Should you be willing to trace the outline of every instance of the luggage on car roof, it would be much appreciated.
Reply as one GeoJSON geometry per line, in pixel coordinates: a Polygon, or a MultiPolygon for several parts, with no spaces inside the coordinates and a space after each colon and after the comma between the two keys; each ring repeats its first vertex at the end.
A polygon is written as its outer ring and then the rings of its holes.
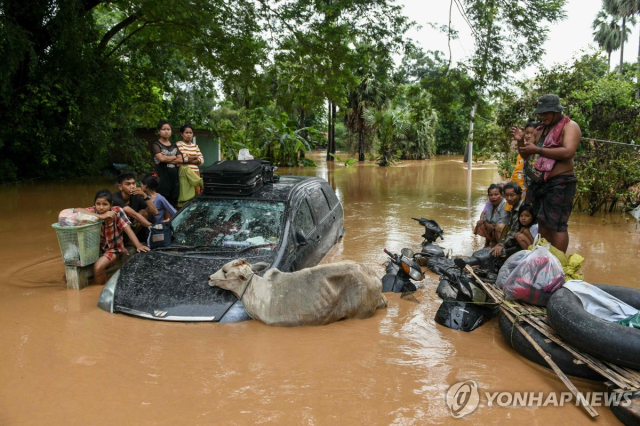
{"type": "Polygon", "coordinates": [[[205,194],[228,195],[250,195],[261,189],[264,183],[271,183],[277,180],[272,173],[278,168],[273,166],[266,160],[223,160],[215,163],[208,167],[202,173],[205,194]]]}

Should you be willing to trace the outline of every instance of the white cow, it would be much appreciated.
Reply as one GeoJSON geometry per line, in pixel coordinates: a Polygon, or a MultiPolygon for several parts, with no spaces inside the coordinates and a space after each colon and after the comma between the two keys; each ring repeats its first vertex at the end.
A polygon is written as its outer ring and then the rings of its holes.
{"type": "Polygon", "coordinates": [[[375,271],[369,266],[352,262],[343,262],[322,265],[287,274],[276,269],[268,270],[262,278],[256,274],[267,265],[251,265],[244,259],[237,259],[226,264],[218,271],[210,277],[209,285],[229,290],[242,300],[245,309],[250,317],[261,321],[268,325],[283,326],[322,325],[348,318],[370,318],[378,308],[385,308],[388,302],[382,292],[382,284],[375,271]]]}

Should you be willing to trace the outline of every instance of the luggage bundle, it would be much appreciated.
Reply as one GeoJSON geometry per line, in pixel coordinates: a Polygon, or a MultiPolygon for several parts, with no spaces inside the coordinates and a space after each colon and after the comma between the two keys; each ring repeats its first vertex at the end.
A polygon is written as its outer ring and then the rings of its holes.
{"type": "Polygon", "coordinates": [[[212,195],[238,195],[245,196],[250,195],[260,190],[265,183],[271,183],[275,182],[280,178],[272,173],[278,168],[272,165],[268,160],[223,160],[215,163],[205,169],[202,173],[204,184],[204,193],[212,195]]]}

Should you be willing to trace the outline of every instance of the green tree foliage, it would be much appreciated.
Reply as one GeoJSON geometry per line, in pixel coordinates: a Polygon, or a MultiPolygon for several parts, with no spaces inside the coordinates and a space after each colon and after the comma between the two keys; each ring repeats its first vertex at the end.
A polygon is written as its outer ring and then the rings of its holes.
{"type": "MultiPolygon", "coordinates": [[[[619,17],[608,14],[606,11],[602,10],[597,15],[592,25],[594,39],[598,44],[608,55],[608,68],[610,69],[611,53],[621,48],[622,42],[622,32],[621,27],[618,22],[619,21],[619,17]]],[[[632,30],[628,27],[627,34],[632,30]]]]}
{"type": "Polygon", "coordinates": [[[344,122],[350,133],[356,137],[357,143],[358,161],[364,161],[366,152],[370,152],[371,146],[367,137],[370,133],[367,122],[364,117],[364,111],[369,108],[379,107],[385,104],[390,98],[395,87],[390,80],[393,63],[392,59],[388,53],[382,56],[377,54],[376,50],[370,45],[358,45],[356,49],[360,62],[358,67],[352,71],[357,80],[357,84],[347,88],[346,95],[346,111],[344,115],[344,122]]]}
{"type": "Polygon", "coordinates": [[[429,158],[435,151],[435,128],[438,121],[437,114],[431,103],[431,95],[426,92],[418,85],[406,85],[400,87],[398,93],[386,106],[379,108],[364,109],[364,118],[372,130],[375,145],[378,156],[377,160],[379,165],[384,166],[393,165],[399,158],[410,159],[422,159],[429,158]]]}
{"type": "MultiPolygon", "coordinates": [[[[620,59],[619,72],[623,73],[624,55],[624,46],[630,33],[630,29],[627,26],[628,24],[635,25],[635,20],[633,15],[640,13],[640,0],[603,0],[603,6],[606,12],[617,17],[622,17],[622,23],[619,29],[620,33],[620,59]]],[[[640,73],[640,56],[638,62],[639,71],[640,73]]],[[[639,55],[640,55],[640,45],[639,47],[639,55]]]]}
{"type": "Polygon", "coordinates": [[[476,52],[471,59],[471,68],[480,89],[500,90],[504,82],[508,81],[510,74],[518,71],[530,64],[537,61],[543,51],[543,45],[547,38],[547,25],[558,21],[566,17],[563,10],[566,0],[535,0],[509,1],[505,2],[497,0],[462,0],[465,13],[475,37],[476,52]]]}
{"type": "MultiPolygon", "coordinates": [[[[514,123],[524,123],[534,107],[539,96],[548,93],[557,93],[566,109],[566,114],[576,121],[582,130],[583,137],[626,143],[633,143],[640,140],[640,122],[636,119],[640,114],[640,103],[635,96],[636,86],[632,74],[608,73],[606,59],[599,54],[587,54],[567,65],[557,65],[550,69],[541,69],[534,79],[522,84],[522,93],[517,96],[505,96],[496,114],[504,135],[514,123]]],[[[640,182],[640,150],[585,140],[581,145],[575,159],[578,182],[578,194],[587,205],[591,215],[607,204],[614,205],[619,201],[631,202],[630,188],[640,182]]]]}
{"type": "Polygon", "coordinates": [[[170,8],[164,2],[124,0],[32,0],[27,5],[21,0],[4,0],[1,5],[0,22],[0,48],[4,54],[5,65],[0,73],[0,118],[4,124],[0,130],[0,155],[2,167],[14,171],[3,179],[95,173],[105,163],[111,151],[118,146],[119,138],[127,133],[118,130],[135,126],[146,126],[168,115],[168,99],[181,95],[179,88],[191,81],[211,90],[213,77],[245,76],[253,73],[262,49],[253,3],[244,1],[200,0],[172,3],[170,8]]]}

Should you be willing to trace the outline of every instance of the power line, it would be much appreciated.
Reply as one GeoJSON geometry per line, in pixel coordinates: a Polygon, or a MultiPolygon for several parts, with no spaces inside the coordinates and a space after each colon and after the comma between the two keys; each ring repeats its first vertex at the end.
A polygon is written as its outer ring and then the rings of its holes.
{"type": "Polygon", "coordinates": [[[471,24],[469,19],[464,10],[464,7],[460,4],[459,0],[454,0],[457,8],[463,18],[463,19],[467,24],[471,30],[474,35],[474,36],[478,37],[478,35],[476,31],[471,24]]]}
{"type": "MultiPolygon", "coordinates": [[[[634,143],[626,143],[610,141],[597,139],[591,138],[581,138],[581,140],[589,141],[593,141],[605,143],[634,147],[636,148],[640,148],[640,145],[638,145],[634,143]]],[[[634,142],[636,141],[631,141],[634,142]]]]}

